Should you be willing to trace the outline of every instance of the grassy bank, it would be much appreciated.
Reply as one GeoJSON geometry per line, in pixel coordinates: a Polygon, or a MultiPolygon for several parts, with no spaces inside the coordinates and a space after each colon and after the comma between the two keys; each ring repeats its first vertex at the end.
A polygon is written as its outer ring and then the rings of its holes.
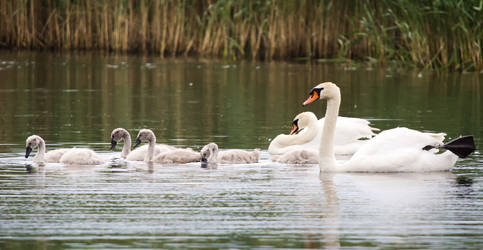
{"type": "Polygon", "coordinates": [[[295,1],[277,0],[267,1],[247,0],[243,1],[233,0],[113,0],[107,1],[79,0],[6,0],[0,2],[0,46],[9,48],[54,49],[97,49],[115,51],[135,51],[156,53],[162,56],[186,55],[212,56],[233,59],[293,59],[344,58],[385,62],[394,60],[410,66],[454,70],[483,70],[482,48],[483,30],[483,0],[397,1],[301,0],[295,1]]]}

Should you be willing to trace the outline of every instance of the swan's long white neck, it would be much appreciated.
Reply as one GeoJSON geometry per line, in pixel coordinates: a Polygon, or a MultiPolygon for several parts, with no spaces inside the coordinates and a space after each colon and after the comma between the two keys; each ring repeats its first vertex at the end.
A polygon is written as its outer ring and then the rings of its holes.
{"type": "Polygon", "coordinates": [[[124,143],[123,148],[121,154],[121,158],[126,158],[127,156],[131,151],[131,143],[132,143],[130,134],[129,133],[125,133],[124,138],[123,137],[124,143]]]}
{"type": "Polygon", "coordinates": [[[287,144],[290,145],[297,145],[306,143],[310,141],[316,136],[317,132],[317,119],[314,120],[310,119],[307,126],[301,133],[293,135],[290,135],[290,137],[287,137],[287,144]]]}
{"type": "Polygon", "coordinates": [[[275,154],[284,153],[284,148],[294,145],[301,145],[307,143],[313,139],[316,135],[318,131],[318,126],[317,119],[309,121],[307,127],[302,130],[301,133],[290,135],[280,135],[275,138],[274,142],[269,145],[269,151],[271,151],[275,154]]]}
{"type": "Polygon", "coordinates": [[[146,153],[144,161],[147,162],[152,162],[155,148],[156,142],[156,138],[154,134],[153,134],[149,141],[148,150],[147,155],[146,153]]]}
{"type": "Polygon", "coordinates": [[[39,142],[37,148],[38,146],[38,151],[37,153],[33,159],[34,162],[40,163],[44,162],[44,156],[46,151],[46,147],[45,142],[42,138],[39,138],[39,142]]]}
{"type": "Polygon", "coordinates": [[[337,166],[335,158],[334,147],[334,142],[335,132],[338,114],[341,100],[340,91],[337,91],[335,95],[331,98],[327,100],[327,105],[324,124],[321,139],[319,151],[319,159],[320,171],[334,170],[337,166]]]}

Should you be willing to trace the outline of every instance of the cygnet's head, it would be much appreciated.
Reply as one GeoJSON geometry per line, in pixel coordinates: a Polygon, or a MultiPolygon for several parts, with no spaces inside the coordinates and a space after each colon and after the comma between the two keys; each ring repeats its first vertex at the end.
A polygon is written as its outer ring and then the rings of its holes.
{"type": "Polygon", "coordinates": [[[202,148],[200,152],[201,156],[201,162],[204,163],[216,163],[217,161],[218,149],[218,145],[215,143],[209,143],[202,148]]]}
{"type": "Polygon", "coordinates": [[[37,148],[40,144],[44,142],[44,141],[40,136],[36,135],[31,135],[33,136],[29,136],[26,140],[26,151],[25,158],[29,158],[28,157],[33,149],[37,148]]]}
{"type": "Polygon", "coordinates": [[[113,130],[111,134],[111,145],[110,150],[113,150],[116,146],[118,142],[125,140],[129,135],[128,131],[122,128],[117,128],[113,130]]]}
{"type": "Polygon", "coordinates": [[[315,114],[312,112],[302,112],[295,117],[292,123],[292,129],[290,133],[290,135],[294,134],[305,128],[309,126],[309,124],[313,122],[317,122],[317,118],[315,114]]]}
{"type": "Polygon", "coordinates": [[[340,100],[340,91],[339,87],[335,84],[331,82],[326,82],[319,84],[312,89],[309,93],[309,97],[301,106],[305,106],[317,100],[322,99],[324,99],[329,100],[338,96],[340,100]]]}
{"type": "Polygon", "coordinates": [[[156,138],[152,130],[148,129],[141,129],[138,134],[135,141],[133,148],[135,148],[140,144],[143,142],[149,142],[149,143],[157,141],[156,140],[156,138]]]}

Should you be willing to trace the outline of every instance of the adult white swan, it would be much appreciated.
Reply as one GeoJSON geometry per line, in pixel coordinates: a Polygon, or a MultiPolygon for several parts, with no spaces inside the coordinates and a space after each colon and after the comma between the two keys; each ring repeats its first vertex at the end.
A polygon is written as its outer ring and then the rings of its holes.
{"type": "MultiPolygon", "coordinates": [[[[131,137],[129,133],[126,129],[122,128],[117,128],[112,131],[111,136],[111,146],[110,150],[113,150],[116,146],[119,141],[124,141],[124,143],[121,154],[121,158],[132,161],[143,161],[145,157],[148,150],[148,145],[145,145],[138,147],[131,152],[131,137]]],[[[175,147],[163,144],[155,144],[153,155],[157,155],[162,152],[176,149],[175,147]]]]}
{"type": "Polygon", "coordinates": [[[143,142],[148,142],[148,149],[144,159],[145,162],[166,163],[170,164],[181,163],[198,162],[202,159],[200,153],[188,148],[187,149],[177,148],[173,150],[169,150],[156,155],[154,154],[156,142],[156,138],[153,132],[149,129],[142,129],[138,133],[134,147],[135,148],[143,142]]]}
{"type": "Polygon", "coordinates": [[[302,104],[304,106],[317,100],[322,99],[327,100],[327,105],[325,119],[319,149],[319,157],[320,171],[340,171],[369,172],[412,172],[435,171],[446,171],[451,169],[456,162],[458,156],[465,157],[475,150],[475,148],[472,136],[463,137],[446,144],[443,144],[445,133],[424,133],[414,130],[406,128],[396,128],[384,131],[365,143],[348,161],[342,164],[337,164],[335,159],[334,148],[335,127],[336,127],[341,99],[340,90],[336,85],[330,82],[326,82],[318,85],[310,91],[310,97],[302,104]],[[439,148],[444,148],[449,150],[443,153],[436,154],[439,148]]]}
{"type": "MultiPolygon", "coordinates": [[[[273,158],[277,158],[281,155],[295,150],[301,152],[300,150],[318,151],[322,128],[324,125],[325,117],[318,120],[315,114],[311,112],[302,112],[293,119],[292,126],[292,130],[289,135],[281,134],[274,138],[268,147],[268,151],[273,158]]],[[[364,119],[344,117],[338,117],[338,121],[335,128],[334,151],[336,155],[353,155],[366,141],[360,139],[371,138],[375,135],[373,131],[378,129],[370,127],[370,122],[364,119]]]]}
{"type": "Polygon", "coordinates": [[[38,152],[34,158],[34,162],[41,164],[45,162],[59,162],[64,164],[73,165],[97,165],[105,163],[108,160],[95,153],[92,149],[82,148],[63,149],[53,150],[45,153],[45,141],[41,137],[36,135],[32,135],[26,139],[26,151],[25,158],[28,158],[33,148],[39,147],[38,152]]]}

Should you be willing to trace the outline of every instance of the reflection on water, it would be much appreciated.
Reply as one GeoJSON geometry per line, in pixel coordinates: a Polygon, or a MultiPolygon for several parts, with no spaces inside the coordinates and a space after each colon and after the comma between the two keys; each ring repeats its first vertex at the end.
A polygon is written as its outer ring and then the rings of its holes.
{"type": "Polygon", "coordinates": [[[371,118],[375,126],[382,129],[405,126],[426,131],[447,132],[450,139],[466,133],[475,135],[477,147],[481,150],[483,133],[481,74],[452,74],[436,76],[430,73],[404,72],[387,67],[367,71],[364,65],[353,71],[345,71],[343,65],[329,64],[251,63],[227,63],[219,61],[160,59],[156,57],[106,56],[95,54],[68,54],[0,52],[0,236],[0,249],[61,248],[251,248],[255,247],[312,248],[363,247],[388,248],[479,248],[483,243],[482,203],[483,159],[479,152],[459,162],[453,172],[414,174],[319,174],[318,166],[293,166],[270,163],[266,149],[270,138],[290,131],[290,122],[297,113],[310,110],[321,116],[323,104],[303,109],[300,104],[315,83],[329,80],[340,84],[342,92],[341,115],[371,118]],[[89,146],[108,158],[118,157],[120,152],[108,152],[111,130],[123,126],[134,136],[140,128],[153,128],[159,142],[199,149],[212,140],[222,148],[261,148],[261,163],[244,165],[220,165],[204,168],[198,163],[182,165],[148,165],[142,162],[124,162],[117,159],[105,165],[93,167],[77,167],[52,164],[37,166],[24,157],[26,136],[36,133],[46,139],[48,149],[77,146],[89,146]],[[458,184],[457,176],[471,178],[472,184],[458,184]]]}
{"type": "Polygon", "coordinates": [[[206,169],[197,164],[178,166],[147,166],[141,163],[121,173],[106,167],[73,169],[54,164],[29,174],[19,167],[3,168],[1,201],[2,205],[0,245],[7,247],[20,246],[21,242],[43,242],[51,246],[58,244],[63,247],[106,247],[107,242],[115,246],[143,247],[197,247],[206,246],[223,248],[248,246],[319,247],[357,246],[362,247],[457,248],[481,244],[481,190],[479,183],[469,188],[457,185],[454,174],[448,172],[417,174],[335,174],[319,176],[318,166],[288,166],[269,163],[265,156],[261,163],[249,165],[219,165],[217,169],[206,169]]]}

